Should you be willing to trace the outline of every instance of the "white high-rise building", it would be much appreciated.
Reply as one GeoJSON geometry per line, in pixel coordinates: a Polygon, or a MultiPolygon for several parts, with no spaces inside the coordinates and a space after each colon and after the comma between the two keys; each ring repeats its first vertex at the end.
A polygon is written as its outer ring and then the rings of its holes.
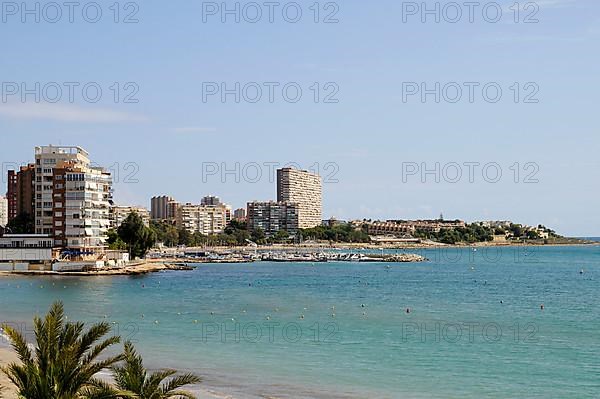
{"type": "Polygon", "coordinates": [[[76,161],[58,163],[54,169],[53,212],[53,234],[56,246],[78,251],[84,255],[91,255],[103,251],[106,247],[107,233],[110,226],[110,208],[112,204],[112,178],[110,173],[101,168],[85,166],[76,161]]]}
{"type": "Polygon", "coordinates": [[[306,171],[298,170],[290,168],[285,168],[277,170],[277,201],[281,203],[294,203],[298,205],[298,228],[303,229],[313,228],[321,225],[322,221],[322,181],[319,175],[306,171]]]}
{"type": "Polygon", "coordinates": [[[54,168],[61,163],[66,162],[72,162],[86,167],[90,165],[89,155],[85,150],[80,147],[66,146],[50,146],[35,147],[35,186],[34,190],[35,194],[35,228],[36,234],[53,234],[53,181],[54,168]]]}

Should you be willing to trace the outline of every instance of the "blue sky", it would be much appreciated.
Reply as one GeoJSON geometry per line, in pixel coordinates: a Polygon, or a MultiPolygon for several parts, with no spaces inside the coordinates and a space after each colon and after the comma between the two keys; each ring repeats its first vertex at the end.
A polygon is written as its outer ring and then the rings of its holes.
{"type": "MultiPolygon", "coordinates": [[[[116,202],[147,205],[152,195],[169,194],[182,201],[197,202],[205,194],[215,194],[239,208],[249,200],[276,198],[275,185],[269,180],[267,163],[294,163],[326,174],[335,171],[335,181],[324,184],[324,215],[342,218],[430,218],[439,216],[469,220],[509,219],[530,224],[544,223],[567,235],[599,235],[600,215],[597,202],[600,175],[598,121],[600,6],[596,0],[543,0],[520,3],[516,24],[513,1],[499,1],[503,17],[493,24],[496,7],[481,1],[469,23],[468,8],[461,5],[462,19],[451,24],[456,12],[446,5],[437,24],[432,15],[408,15],[410,4],[397,1],[358,1],[320,2],[319,24],[314,22],[314,1],[298,1],[303,16],[296,24],[284,20],[282,6],[288,5],[287,19],[295,17],[288,1],[275,8],[273,24],[268,21],[268,7],[257,24],[244,20],[255,16],[249,5],[237,24],[232,16],[208,15],[207,2],[145,0],[134,7],[121,1],[117,24],[110,2],[99,1],[102,20],[93,24],[82,17],[83,1],[69,23],[67,7],[56,23],[48,23],[55,16],[53,9],[40,10],[40,21],[4,4],[0,28],[2,36],[0,66],[3,94],[0,104],[0,159],[5,166],[32,160],[35,144],[84,145],[96,163],[119,170],[115,191],[116,202]],[[233,95],[202,97],[207,81],[225,85],[277,82],[272,103],[264,90],[261,101],[251,104],[252,90],[236,104],[233,95]],[[436,81],[448,89],[436,103],[434,94],[406,96],[407,83],[434,89],[436,81]],[[72,103],[65,89],[58,103],[43,101],[55,98],[48,83],[78,82],[72,103]],[[80,87],[94,81],[103,91],[97,104],[85,100],[80,87]],[[50,89],[36,103],[33,93],[22,98],[11,83],[35,90],[35,82],[50,89]],[[280,88],[293,81],[303,94],[297,103],[286,101],[280,88]],[[485,84],[502,89],[502,96],[495,103],[481,93],[485,84]],[[433,169],[439,163],[439,173],[406,175],[410,167],[433,169]],[[207,175],[214,165],[238,173],[207,175]],[[136,104],[122,101],[137,86],[136,104]],[[464,89],[457,103],[452,87],[451,81],[464,89]],[[477,83],[471,103],[465,82],[477,83]],[[137,23],[123,23],[123,18],[133,12],[137,23]],[[461,166],[462,178],[453,183],[457,164],[461,166]],[[466,164],[478,163],[470,180],[466,164]],[[118,102],[114,102],[114,81],[120,88],[118,102]],[[323,23],[332,12],[338,23],[323,23]],[[256,164],[261,165],[262,177],[255,179],[256,164]],[[492,173],[482,174],[483,165],[492,166],[492,173]],[[323,101],[336,90],[335,102],[323,101]],[[316,81],[320,90],[317,103],[314,98],[316,81]],[[503,176],[493,183],[496,168],[503,176]]],[[[92,20],[94,8],[85,17],[92,20]]]]}

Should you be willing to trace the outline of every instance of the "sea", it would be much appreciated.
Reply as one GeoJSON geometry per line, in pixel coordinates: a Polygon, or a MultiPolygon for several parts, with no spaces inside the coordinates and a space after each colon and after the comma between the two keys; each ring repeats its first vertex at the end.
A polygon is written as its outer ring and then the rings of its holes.
{"type": "Polygon", "coordinates": [[[62,300],[69,320],[111,323],[114,333],[135,343],[150,369],[169,368],[193,372],[203,377],[202,385],[190,388],[201,398],[292,398],[296,399],[435,398],[600,398],[600,246],[547,246],[535,247],[445,248],[385,252],[416,252],[429,259],[421,263],[295,263],[201,264],[188,271],[171,271],[141,276],[84,277],[0,277],[0,320],[19,328],[31,341],[33,337],[32,316],[44,314],[53,301],[62,300]]]}

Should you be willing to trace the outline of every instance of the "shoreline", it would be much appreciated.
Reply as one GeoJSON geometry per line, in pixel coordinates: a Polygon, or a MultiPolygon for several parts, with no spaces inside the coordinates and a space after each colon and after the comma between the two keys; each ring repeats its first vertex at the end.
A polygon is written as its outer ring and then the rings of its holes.
{"type": "MultiPolygon", "coordinates": [[[[406,251],[405,255],[421,256],[417,253],[422,250],[451,249],[508,248],[564,247],[600,247],[600,242],[591,242],[537,243],[486,242],[470,244],[456,244],[424,243],[404,245],[366,244],[357,243],[353,244],[347,243],[339,244],[274,245],[257,247],[191,247],[185,249],[191,251],[202,251],[219,253],[226,252],[250,253],[254,252],[281,251],[297,252],[335,250],[374,250],[378,251],[389,250],[406,251]]],[[[141,275],[166,271],[190,270],[194,269],[190,264],[229,263],[252,263],[257,261],[236,259],[228,260],[214,260],[210,261],[182,258],[176,256],[168,257],[169,253],[176,255],[177,248],[169,248],[162,253],[165,257],[157,258],[151,258],[125,267],[105,270],[83,271],[0,271],[0,277],[15,276],[60,276],[83,277],[118,276],[130,276],[141,275]]],[[[410,264],[415,261],[403,261],[410,264]]]]}
{"type": "MultiPolygon", "coordinates": [[[[487,242],[468,244],[419,243],[411,244],[380,244],[358,243],[310,244],[301,244],[297,245],[279,244],[268,245],[256,247],[244,246],[239,246],[225,247],[221,246],[213,247],[189,247],[184,249],[191,251],[230,251],[243,251],[252,252],[256,251],[307,250],[311,249],[318,250],[344,249],[349,250],[358,250],[362,249],[375,250],[408,250],[447,248],[474,248],[497,247],[571,247],[600,246],[600,242],[593,242],[588,242],[541,243],[487,242]]],[[[179,250],[175,248],[166,248],[163,253],[175,252],[179,250]]]]}
{"type": "Polygon", "coordinates": [[[119,269],[115,269],[92,271],[84,271],[80,272],[72,271],[34,271],[30,270],[26,271],[0,271],[0,277],[3,276],[115,276],[136,275],[140,275],[170,270],[188,270],[192,268],[180,265],[175,265],[168,262],[147,260],[146,262],[127,266],[119,269]]]}

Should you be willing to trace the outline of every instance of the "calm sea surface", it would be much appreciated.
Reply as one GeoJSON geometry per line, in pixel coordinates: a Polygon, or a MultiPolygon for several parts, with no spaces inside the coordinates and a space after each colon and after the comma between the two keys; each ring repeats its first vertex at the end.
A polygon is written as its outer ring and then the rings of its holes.
{"type": "Polygon", "coordinates": [[[13,277],[0,279],[0,319],[31,331],[31,316],[44,313],[57,298],[65,302],[68,318],[94,322],[105,320],[113,324],[116,332],[136,342],[150,367],[172,367],[194,371],[205,377],[205,388],[243,398],[551,398],[598,398],[600,394],[600,247],[546,247],[534,248],[445,249],[420,251],[431,261],[417,264],[343,263],[265,263],[226,265],[208,264],[191,271],[161,273],[139,277],[76,278],[70,277],[13,277]]]}

